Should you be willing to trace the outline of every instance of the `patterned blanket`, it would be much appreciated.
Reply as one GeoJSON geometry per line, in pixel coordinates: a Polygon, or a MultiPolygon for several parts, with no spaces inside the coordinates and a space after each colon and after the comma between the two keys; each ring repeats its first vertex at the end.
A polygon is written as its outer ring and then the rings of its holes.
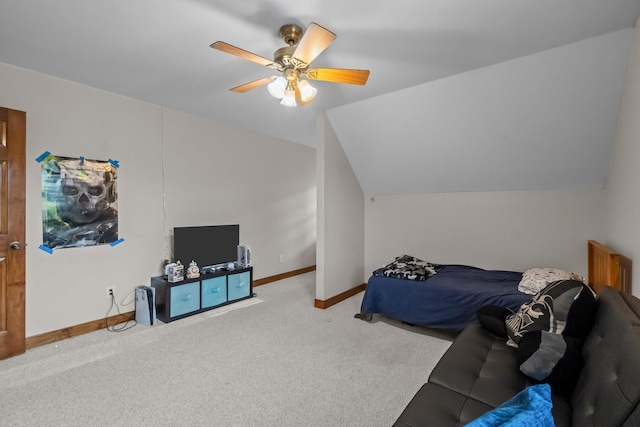
{"type": "Polygon", "coordinates": [[[372,275],[379,276],[383,276],[406,279],[410,280],[423,281],[436,274],[442,269],[441,265],[430,263],[408,255],[403,255],[397,258],[391,263],[374,271],[372,275]]]}

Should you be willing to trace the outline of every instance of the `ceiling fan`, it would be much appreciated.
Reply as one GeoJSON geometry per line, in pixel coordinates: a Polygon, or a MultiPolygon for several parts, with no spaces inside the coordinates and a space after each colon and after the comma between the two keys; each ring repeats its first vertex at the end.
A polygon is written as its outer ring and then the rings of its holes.
{"type": "Polygon", "coordinates": [[[331,68],[310,68],[310,63],[335,40],[336,35],[330,31],[315,23],[311,23],[305,32],[298,26],[294,24],[283,25],[278,33],[287,45],[275,51],[273,60],[263,57],[221,41],[215,41],[210,47],[282,72],[280,76],[275,75],[263,78],[234,87],[230,90],[234,92],[243,93],[267,84],[271,95],[282,100],[281,104],[289,106],[306,105],[314,100],[317,90],[304,79],[361,85],[366,83],[370,72],[366,70],[331,68]]]}

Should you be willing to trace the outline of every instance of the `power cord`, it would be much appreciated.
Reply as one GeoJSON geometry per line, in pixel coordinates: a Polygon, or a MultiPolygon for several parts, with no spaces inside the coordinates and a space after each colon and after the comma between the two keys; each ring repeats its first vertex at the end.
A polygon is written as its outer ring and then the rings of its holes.
{"type": "MultiPolygon", "coordinates": [[[[105,319],[105,328],[110,332],[122,332],[132,328],[137,325],[135,318],[135,309],[132,313],[130,318],[122,322],[120,322],[110,326],[108,322],[109,315],[114,308],[119,316],[121,315],[120,308],[118,304],[115,299],[115,296],[112,292],[111,297],[111,303],[109,309],[106,314],[105,319]],[[134,324],[130,324],[131,321],[134,324]]],[[[135,292],[132,291],[124,297],[121,303],[123,306],[128,305],[135,301],[135,297],[131,302],[125,304],[125,300],[128,296],[133,294],[135,292]]]]}

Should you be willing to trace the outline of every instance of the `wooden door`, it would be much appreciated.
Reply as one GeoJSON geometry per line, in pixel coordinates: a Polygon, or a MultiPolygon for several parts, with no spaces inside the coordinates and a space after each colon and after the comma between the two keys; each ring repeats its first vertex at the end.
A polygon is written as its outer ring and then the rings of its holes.
{"type": "Polygon", "coordinates": [[[25,221],[26,113],[0,107],[0,360],[26,351],[25,331],[25,221]]]}

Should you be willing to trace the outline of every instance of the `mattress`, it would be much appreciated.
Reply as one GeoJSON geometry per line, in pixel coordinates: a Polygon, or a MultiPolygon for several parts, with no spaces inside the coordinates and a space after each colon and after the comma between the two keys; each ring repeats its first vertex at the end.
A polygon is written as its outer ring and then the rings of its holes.
{"type": "Polygon", "coordinates": [[[496,270],[487,270],[467,265],[445,265],[438,273],[424,281],[420,281],[373,275],[368,281],[361,307],[361,318],[371,318],[371,314],[378,314],[411,324],[459,331],[470,323],[477,323],[476,314],[478,309],[486,305],[495,305],[508,308],[515,311],[524,303],[531,300],[531,296],[518,291],[518,286],[523,274],[519,272],[496,270]]]}

